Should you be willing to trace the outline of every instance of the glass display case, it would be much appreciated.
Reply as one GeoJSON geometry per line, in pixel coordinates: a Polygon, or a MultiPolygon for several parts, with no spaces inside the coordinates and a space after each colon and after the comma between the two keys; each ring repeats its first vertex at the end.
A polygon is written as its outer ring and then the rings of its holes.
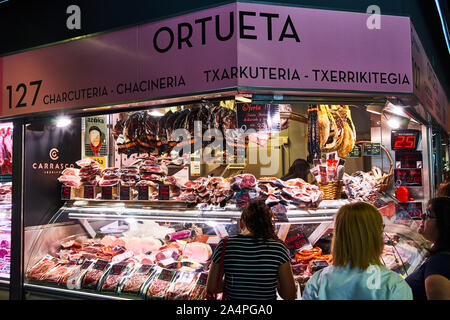
{"type": "MultiPolygon", "coordinates": [[[[27,298],[108,299],[164,299],[193,300],[204,299],[207,275],[211,255],[221,238],[238,234],[241,211],[229,207],[225,210],[199,210],[185,207],[182,203],[178,203],[89,200],[67,201],[47,225],[26,228],[25,273],[25,287],[27,298]]],[[[276,215],[276,230],[279,238],[283,240],[291,253],[294,276],[298,283],[299,299],[304,284],[314,272],[331,263],[330,252],[334,214],[348,200],[323,200],[318,208],[292,210],[276,215]],[[316,250],[320,250],[323,258],[311,263],[295,259],[297,250],[316,250]]],[[[409,227],[386,224],[386,245],[383,259],[387,266],[403,274],[412,270],[423,260],[423,243],[409,227]]]]}

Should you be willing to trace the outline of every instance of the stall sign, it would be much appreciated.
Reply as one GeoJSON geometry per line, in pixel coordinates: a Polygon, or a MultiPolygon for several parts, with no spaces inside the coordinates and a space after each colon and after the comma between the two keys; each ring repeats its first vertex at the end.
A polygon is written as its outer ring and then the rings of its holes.
{"type": "Polygon", "coordinates": [[[406,168],[404,169],[394,169],[394,180],[396,184],[396,185],[409,186],[422,186],[422,169],[412,168],[406,168]]]}
{"type": "Polygon", "coordinates": [[[280,124],[280,110],[278,105],[274,104],[262,104],[240,103],[236,103],[237,113],[237,124],[238,128],[243,130],[244,132],[250,129],[252,129],[257,132],[279,132],[281,127],[280,124]]]}
{"type": "Polygon", "coordinates": [[[423,159],[421,151],[396,151],[395,154],[396,164],[396,168],[400,169],[401,168],[418,168],[418,169],[422,168],[422,163],[423,159]]]}
{"type": "Polygon", "coordinates": [[[132,106],[146,106],[136,101],[155,100],[239,88],[295,91],[299,90],[352,91],[392,93],[412,93],[411,24],[409,17],[382,15],[383,28],[374,31],[366,27],[371,14],[252,3],[235,2],[114,31],[98,34],[2,57],[1,116],[6,117],[45,112],[49,114],[61,110],[71,110],[133,102],[132,106]]]}
{"type": "Polygon", "coordinates": [[[366,156],[380,156],[381,154],[381,144],[379,143],[364,143],[363,148],[363,155],[366,156]]]}
{"type": "Polygon", "coordinates": [[[355,144],[355,145],[348,155],[347,157],[350,158],[360,158],[362,155],[362,149],[360,144],[355,144]]]}
{"type": "Polygon", "coordinates": [[[413,25],[411,23],[411,50],[413,74],[413,92],[424,106],[427,111],[431,113],[436,121],[444,128],[450,131],[450,117],[449,112],[450,108],[448,99],[444,90],[437,77],[432,65],[429,60],[423,46],[413,25]]]}
{"type": "Polygon", "coordinates": [[[415,219],[420,218],[420,217],[422,213],[422,202],[402,202],[396,204],[397,214],[403,213],[404,214],[406,213],[410,218],[415,219]]]}

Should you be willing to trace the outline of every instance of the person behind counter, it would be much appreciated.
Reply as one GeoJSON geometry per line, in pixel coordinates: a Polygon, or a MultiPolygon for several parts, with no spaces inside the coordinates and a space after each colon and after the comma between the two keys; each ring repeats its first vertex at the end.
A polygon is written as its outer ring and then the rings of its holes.
{"type": "Polygon", "coordinates": [[[279,240],[275,232],[273,220],[273,214],[269,207],[262,201],[252,199],[243,210],[240,221],[241,234],[229,237],[225,247],[223,262],[223,268],[224,282],[220,273],[220,262],[224,239],[220,241],[213,255],[207,283],[207,295],[213,295],[224,290],[225,300],[276,300],[276,290],[285,301],[295,299],[297,295],[288,251],[283,242],[279,240]],[[220,278],[219,289],[217,286],[218,278],[220,278]]]}
{"type": "Polygon", "coordinates": [[[450,300],[450,197],[440,197],[429,200],[426,212],[421,217],[422,221],[417,232],[432,243],[431,248],[424,263],[416,270],[405,279],[412,289],[414,300],[450,300]]]}
{"type": "Polygon", "coordinates": [[[438,197],[446,197],[444,196],[450,197],[450,181],[446,181],[448,182],[441,183],[437,190],[436,195],[438,197]]]}
{"type": "Polygon", "coordinates": [[[334,233],[332,241],[332,250],[333,264],[314,273],[306,285],[303,295],[302,300],[412,300],[412,292],[405,280],[398,274],[384,267],[380,259],[384,245],[383,236],[384,226],[382,216],[374,206],[363,202],[357,202],[341,206],[336,215],[334,233]]]}
{"type": "Polygon", "coordinates": [[[296,159],[293,163],[289,169],[288,173],[283,177],[282,178],[283,181],[286,181],[290,179],[300,178],[304,180],[306,183],[308,180],[308,175],[310,168],[310,167],[307,161],[303,159],[296,159]]]}

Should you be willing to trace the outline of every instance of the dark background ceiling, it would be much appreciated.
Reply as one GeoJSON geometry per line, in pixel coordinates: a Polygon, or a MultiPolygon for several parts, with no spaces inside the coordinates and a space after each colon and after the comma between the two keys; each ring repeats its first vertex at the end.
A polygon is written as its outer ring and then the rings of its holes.
{"type": "MultiPolygon", "coordinates": [[[[146,0],[32,0],[0,0],[0,56],[27,49],[76,37],[151,21],[225,3],[236,2],[235,0],[226,1],[208,0],[168,0],[164,1],[146,0]],[[69,30],[66,26],[66,20],[69,15],[66,12],[67,6],[77,4],[81,9],[81,30],[69,30]]],[[[410,16],[414,25],[431,62],[449,98],[450,96],[450,54],[446,44],[439,15],[434,0],[292,0],[284,0],[266,1],[243,1],[252,2],[301,6],[334,10],[342,10],[358,12],[366,12],[368,6],[375,4],[381,8],[381,14],[410,16]]],[[[449,9],[448,0],[440,0],[441,10],[449,26],[449,9]]]]}

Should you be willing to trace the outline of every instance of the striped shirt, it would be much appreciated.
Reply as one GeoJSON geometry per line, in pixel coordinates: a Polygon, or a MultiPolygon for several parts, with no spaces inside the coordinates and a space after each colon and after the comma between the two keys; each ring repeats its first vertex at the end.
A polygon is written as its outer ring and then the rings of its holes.
{"type": "MultiPolygon", "coordinates": [[[[224,260],[225,288],[227,299],[254,300],[271,300],[276,299],[276,289],[279,267],[290,260],[289,252],[281,241],[267,240],[265,244],[261,238],[257,242],[250,236],[239,235],[229,237],[225,250],[224,260]]],[[[212,261],[218,265],[220,262],[223,242],[223,238],[219,243],[212,257],[212,261]]]]}

